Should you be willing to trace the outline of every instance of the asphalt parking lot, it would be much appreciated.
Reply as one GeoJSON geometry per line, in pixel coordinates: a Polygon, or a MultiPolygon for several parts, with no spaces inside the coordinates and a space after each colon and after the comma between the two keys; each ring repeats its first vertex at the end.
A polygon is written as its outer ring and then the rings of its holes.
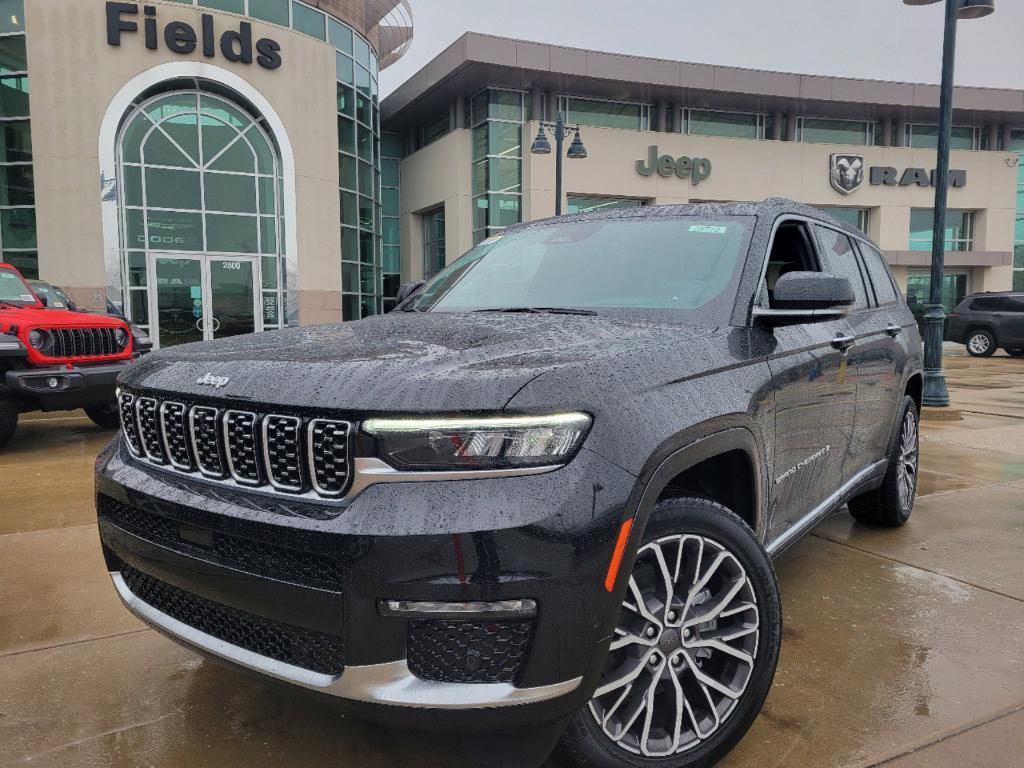
{"type": "MultiPolygon", "coordinates": [[[[1024,753],[1024,363],[1002,356],[975,361],[958,350],[947,361],[953,403],[964,412],[964,421],[928,421],[923,426],[920,499],[911,522],[902,530],[882,531],[855,525],[844,511],[833,516],[777,563],[785,610],[784,648],[773,689],[750,734],[723,766],[1018,766],[1024,753]]],[[[94,457],[111,435],[75,414],[28,418],[0,461],[0,766],[218,766],[454,766],[466,764],[441,737],[392,731],[341,716],[330,704],[246,677],[200,659],[139,624],[119,604],[102,563],[94,521],[91,472],[94,457]]]]}

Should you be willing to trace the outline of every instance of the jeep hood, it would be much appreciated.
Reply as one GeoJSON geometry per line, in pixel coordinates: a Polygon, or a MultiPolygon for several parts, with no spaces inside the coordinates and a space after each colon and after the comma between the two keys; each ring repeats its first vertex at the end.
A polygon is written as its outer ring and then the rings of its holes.
{"type": "MultiPolygon", "coordinates": [[[[686,369],[699,370],[710,365],[707,355],[717,329],[601,316],[481,313],[396,313],[343,324],[297,328],[169,348],[146,356],[123,375],[122,385],[178,393],[189,396],[344,411],[348,413],[433,411],[440,412],[499,410],[534,379],[557,370],[574,377],[592,370],[595,376],[606,376],[622,359],[666,355],[674,360],[689,359],[686,369]]],[[[668,365],[672,378],[686,373],[677,365],[668,365]]],[[[643,386],[633,379],[631,387],[643,386]]]]}

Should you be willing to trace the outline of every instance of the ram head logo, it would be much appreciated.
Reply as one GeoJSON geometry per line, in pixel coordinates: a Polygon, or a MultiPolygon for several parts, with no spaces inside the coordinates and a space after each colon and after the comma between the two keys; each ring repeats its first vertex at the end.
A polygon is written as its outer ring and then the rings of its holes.
{"type": "Polygon", "coordinates": [[[864,172],[865,160],[863,155],[849,154],[831,154],[830,159],[830,180],[834,189],[844,195],[849,195],[860,187],[864,178],[864,172]]]}

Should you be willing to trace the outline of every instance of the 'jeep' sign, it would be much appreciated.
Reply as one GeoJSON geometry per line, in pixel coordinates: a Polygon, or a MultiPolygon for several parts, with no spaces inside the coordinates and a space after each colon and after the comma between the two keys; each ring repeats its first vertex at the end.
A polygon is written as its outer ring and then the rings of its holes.
{"type": "Polygon", "coordinates": [[[635,165],[636,172],[642,176],[650,176],[654,173],[664,177],[675,175],[683,179],[689,178],[694,186],[709,177],[712,169],[710,160],[706,158],[692,158],[685,156],[674,158],[670,155],[658,155],[658,148],[655,144],[648,149],[648,156],[646,160],[636,160],[635,165]]]}

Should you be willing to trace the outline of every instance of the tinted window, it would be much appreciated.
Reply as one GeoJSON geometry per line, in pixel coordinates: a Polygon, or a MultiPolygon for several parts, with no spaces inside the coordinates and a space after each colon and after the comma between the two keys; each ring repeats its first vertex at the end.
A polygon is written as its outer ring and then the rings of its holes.
{"type": "Polygon", "coordinates": [[[736,284],[743,263],[753,220],[749,217],[704,218],[659,216],[578,221],[531,227],[488,239],[454,262],[430,281],[411,306],[418,311],[465,311],[508,308],[543,307],[671,310],[680,313],[679,320],[686,322],[690,313],[694,322],[715,323],[726,321],[735,301],[736,284]]]}
{"type": "Polygon", "coordinates": [[[1019,313],[1024,313],[1024,297],[1015,297],[1011,296],[1004,299],[1003,310],[1008,312],[1019,313]]]}
{"type": "Polygon", "coordinates": [[[838,231],[816,226],[819,241],[822,250],[823,264],[823,271],[847,278],[853,287],[855,298],[853,309],[860,309],[868,306],[866,289],[851,239],[846,235],[838,231]]]}
{"type": "Polygon", "coordinates": [[[861,243],[861,252],[879,305],[886,305],[897,302],[898,296],[883,256],[878,250],[861,243]]]}
{"type": "Polygon", "coordinates": [[[1003,308],[1003,297],[981,297],[974,299],[970,307],[972,311],[996,311],[1003,308]]]}

